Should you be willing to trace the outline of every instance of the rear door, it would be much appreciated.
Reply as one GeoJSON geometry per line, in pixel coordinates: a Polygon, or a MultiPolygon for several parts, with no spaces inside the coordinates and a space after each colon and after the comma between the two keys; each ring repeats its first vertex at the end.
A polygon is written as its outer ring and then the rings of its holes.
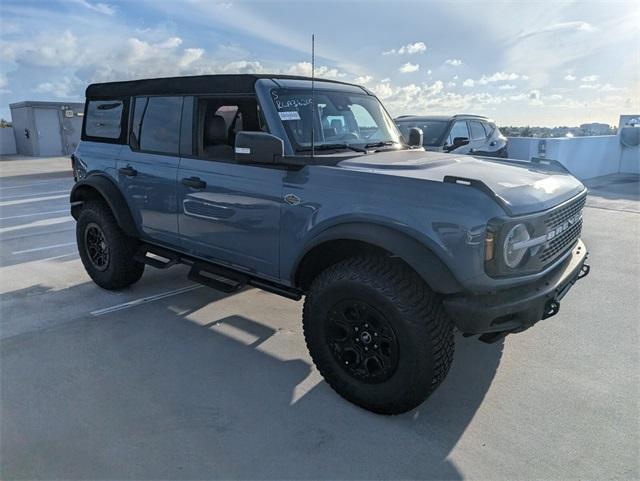
{"type": "Polygon", "coordinates": [[[279,273],[279,229],[284,169],[238,164],[234,161],[234,134],[242,130],[257,130],[261,129],[256,99],[251,97],[229,98],[214,97],[195,99],[193,156],[183,156],[178,173],[179,228],[184,250],[193,255],[266,277],[277,278],[279,273]]]}
{"type": "Polygon", "coordinates": [[[477,155],[488,155],[489,153],[488,141],[486,132],[481,121],[473,120],[468,121],[470,134],[469,153],[477,155]]]}
{"type": "Polygon", "coordinates": [[[123,147],[118,161],[117,172],[119,184],[134,216],[147,239],[174,247],[179,246],[176,181],[179,162],[179,154],[181,119],[183,96],[151,96],[133,98],[131,104],[132,109],[129,141],[129,145],[123,147]]]}

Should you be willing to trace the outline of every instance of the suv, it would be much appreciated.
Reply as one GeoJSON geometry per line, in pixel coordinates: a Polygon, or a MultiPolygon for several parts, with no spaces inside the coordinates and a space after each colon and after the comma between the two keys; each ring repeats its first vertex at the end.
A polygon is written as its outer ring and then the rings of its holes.
{"type": "Polygon", "coordinates": [[[407,115],[396,118],[395,122],[402,133],[406,135],[411,128],[419,128],[424,132],[423,147],[429,151],[439,151],[460,154],[469,154],[507,158],[507,138],[503,136],[494,121],[482,116],[465,114],[450,116],[417,116],[407,115]]]}
{"type": "Polygon", "coordinates": [[[179,262],[190,266],[190,279],[229,293],[248,285],[296,300],[306,297],[303,312],[304,335],[313,360],[328,383],[347,400],[377,413],[396,414],[418,407],[446,377],[454,353],[454,328],[489,342],[523,330],[558,312],[559,301],[577,280],[588,273],[586,248],[580,239],[586,188],[554,161],[516,161],[424,152],[420,130],[410,130],[407,143],[378,99],[363,87],[339,82],[273,75],[213,75],[94,84],[88,87],[81,142],[71,160],[76,182],[70,195],[80,257],[93,282],[106,289],[122,289],[140,280],[146,265],[164,269],[179,262]]]}

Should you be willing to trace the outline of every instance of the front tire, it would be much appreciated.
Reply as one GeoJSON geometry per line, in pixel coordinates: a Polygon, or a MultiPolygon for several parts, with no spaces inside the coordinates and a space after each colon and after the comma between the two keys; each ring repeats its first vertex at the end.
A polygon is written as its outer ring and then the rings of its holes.
{"type": "Polygon", "coordinates": [[[134,256],[139,245],[139,241],[126,235],[119,226],[112,212],[103,202],[95,201],[88,201],[84,205],[79,215],[76,226],[76,237],[79,254],[86,271],[94,282],[101,287],[108,290],[117,290],[125,288],[138,281],[142,276],[145,264],[134,260],[134,256]]]}
{"type": "Polygon", "coordinates": [[[313,281],[306,298],[303,313],[303,325],[306,342],[315,364],[329,385],[345,399],[368,410],[383,414],[400,414],[419,406],[444,380],[451,364],[454,350],[453,325],[444,311],[440,301],[420,276],[398,259],[374,256],[351,258],[335,264],[324,271],[313,281]]]}

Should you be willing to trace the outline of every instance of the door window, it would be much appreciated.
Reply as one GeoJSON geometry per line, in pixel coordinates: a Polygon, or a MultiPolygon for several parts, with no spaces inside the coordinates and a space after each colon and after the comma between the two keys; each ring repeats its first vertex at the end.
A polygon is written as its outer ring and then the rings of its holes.
{"type": "Polygon", "coordinates": [[[224,99],[216,98],[199,98],[197,107],[198,119],[196,130],[197,148],[197,155],[218,160],[232,160],[234,155],[235,138],[238,132],[245,131],[261,131],[257,102],[255,98],[228,98],[224,99]]]}
{"type": "Polygon", "coordinates": [[[486,137],[486,133],[481,122],[477,121],[471,121],[469,122],[471,134],[471,140],[484,140],[486,137]]]}
{"type": "Polygon", "coordinates": [[[452,127],[448,137],[448,145],[453,145],[454,139],[458,137],[469,139],[469,133],[466,121],[456,121],[452,127]]]}
{"type": "Polygon", "coordinates": [[[135,103],[132,130],[132,136],[138,144],[140,150],[157,153],[178,154],[179,148],[181,114],[183,97],[149,97],[147,98],[137,98],[135,103]]]}

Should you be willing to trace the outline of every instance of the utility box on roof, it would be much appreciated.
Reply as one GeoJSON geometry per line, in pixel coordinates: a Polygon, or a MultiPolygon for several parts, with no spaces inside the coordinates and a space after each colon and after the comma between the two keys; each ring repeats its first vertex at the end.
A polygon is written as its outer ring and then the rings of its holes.
{"type": "Polygon", "coordinates": [[[19,155],[36,156],[44,157],[69,155],[73,153],[80,140],[84,103],[43,102],[37,101],[25,101],[10,105],[13,126],[15,135],[17,152],[19,155]]]}

